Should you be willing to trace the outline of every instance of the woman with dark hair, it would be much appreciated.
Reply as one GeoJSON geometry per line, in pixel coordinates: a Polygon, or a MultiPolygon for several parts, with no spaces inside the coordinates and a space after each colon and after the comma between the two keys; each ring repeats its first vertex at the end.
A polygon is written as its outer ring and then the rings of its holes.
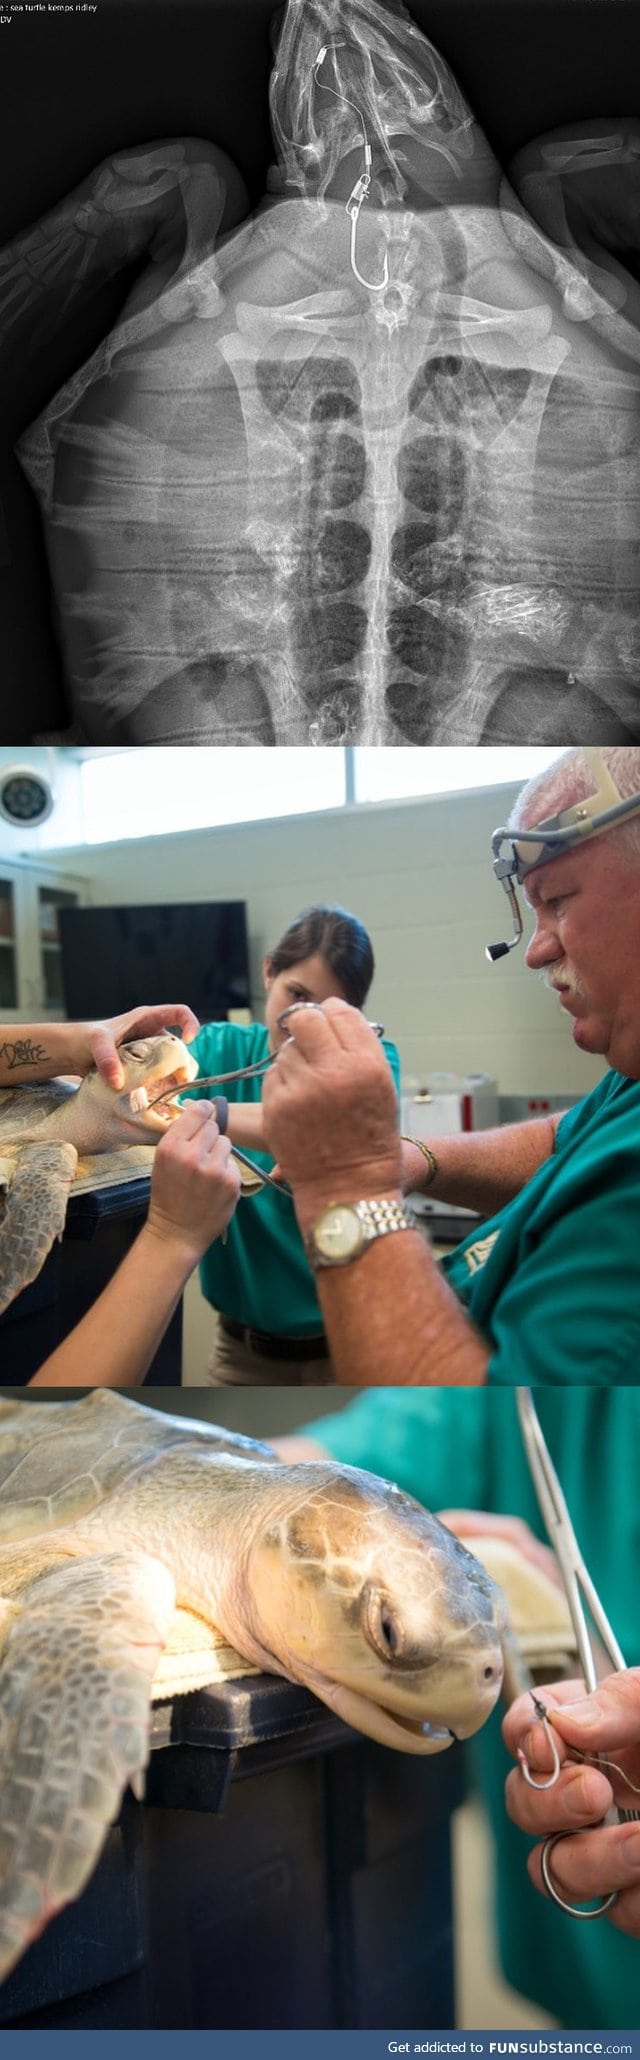
{"type": "MultiPolygon", "coordinates": [[[[202,1293],[218,1313],[217,1337],[209,1373],[213,1384],[320,1384],[334,1378],[312,1271],[307,1261],[290,1196],[267,1185],[242,1198],[225,1235],[209,1248],[199,1266],[202,1293]]],[[[251,1066],[265,1059],[286,1040],[287,1028],[278,1022],[282,1011],[296,1002],[320,1003],[335,995],[359,1009],[364,1005],[374,975],[374,956],[368,933],[358,918],[338,905],[316,904],[301,911],[262,964],[266,997],[265,1024],[238,1025],[224,1021],[203,1026],[190,1047],[204,1078],[251,1066]]],[[[224,1084],[230,1104],[228,1133],[233,1143],[248,1148],[257,1165],[270,1171],[275,1161],[263,1148],[261,1075],[224,1084]]],[[[384,1048],[399,1092],[399,1059],[395,1047],[385,1040],[384,1048]]],[[[204,1096],[216,1091],[203,1087],[204,1096]]]]}

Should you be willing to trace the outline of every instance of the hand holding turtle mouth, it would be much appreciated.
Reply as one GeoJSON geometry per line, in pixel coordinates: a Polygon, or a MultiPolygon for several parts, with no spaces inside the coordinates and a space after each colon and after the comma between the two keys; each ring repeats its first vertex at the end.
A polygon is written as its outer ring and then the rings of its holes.
{"type": "Polygon", "coordinates": [[[178,1003],[140,1007],[105,1021],[78,1025],[79,1050],[77,1069],[82,1075],[95,1067],[108,1086],[120,1093],[125,1085],[125,1073],[119,1048],[133,1040],[151,1038],[173,1030],[186,1045],[195,1037],[200,1026],[197,1017],[185,1004],[178,1003]]]}
{"type": "Polygon", "coordinates": [[[177,1085],[187,1085],[197,1072],[197,1066],[181,1039],[167,1032],[119,1046],[118,1059],[124,1079],[123,1091],[114,1091],[97,1069],[88,1070],[78,1089],[56,1080],[0,1092],[0,1312],[37,1276],[56,1238],[62,1236],[69,1194],[81,1154],[102,1154],[135,1144],[156,1145],[180,1113],[171,1100],[147,1111],[140,1107],[140,1088],[153,1084],[172,1095],[177,1085]]]}

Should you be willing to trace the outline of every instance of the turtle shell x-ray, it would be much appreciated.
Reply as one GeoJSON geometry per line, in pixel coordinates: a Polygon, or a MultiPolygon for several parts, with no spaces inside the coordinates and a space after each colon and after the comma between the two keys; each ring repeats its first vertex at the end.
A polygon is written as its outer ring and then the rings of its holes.
{"type": "Polygon", "coordinates": [[[568,125],[525,146],[505,176],[444,59],[394,0],[289,0],[274,26],[270,105],[275,157],[264,198],[252,215],[239,171],[213,144],[175,138],[119,153],[3,256],[0,280],[4,334],[38,321],[39,301],[54,288],[58,313],[98,275],[147,259],[117,326],[21,439],[20,460],[40,499],[75,736],[94,743],[321,744],[606,743],[638,739],[640,289],[632,268],[640,215],[640,122],[620,118],[568,125]]]}

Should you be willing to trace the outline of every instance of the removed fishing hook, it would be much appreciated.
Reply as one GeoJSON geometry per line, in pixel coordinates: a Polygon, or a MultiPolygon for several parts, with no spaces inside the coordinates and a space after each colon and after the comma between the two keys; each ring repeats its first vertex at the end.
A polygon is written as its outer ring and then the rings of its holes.
{"type": "MultiPolygon", "coordinates": [[[[560,1775],[561,1765],[553,1731],[546,1708],[537,1696],[530,1691],[536,1715],[542,1724],[553,1761],[553,1772],[547,1780],[537,1780],[532,1776],[527,1758],[522,1748],[518,1748],[517,1755],[523,1775],[529,1786],[536,1789],[547,1789],[554,1785],[560,1775]]],[[[571,1761],[593,1766],[598,1770],[610,1769],[636,1794],[640,1795],[640,1789],[617,1763],[601,1754],[593,1755],[569,1744],[566,1749],[571,1761]]]]}
{"type": "Polygon", "coordinates": [[[537,1790],[545,1790],[554,1786],[560,1776],[561,1764],[556,1742],[549,1720],[546,1708],[536,1695],[530,1691],[535,1713],[542,1725],[552,1758],[552,1774],[547,1778],[542,1780],[534,1779],[526,1755],[520,1746],[517,1750],[517,1757],[524,1778],[530,1787],[537,1790]]]}
{"type": "Polygon", "coordinates": [[[358,181],[346,205],[346,209],[351,221],[350,256],[351,267],[355,277],[368,291],[383,292],[389,284],[389,271],[387,254],[385,251],[383,275],[381,281],[375,283],[364,278],[357,265],[355,253],[358,220],[363,201],[368,195],[371,182],[370,166],[371,162],[371,154],[369,146],[365,143],[365,163],[368,154],[369,165],[358,181]]]}
{"type": "MultiPolygon", "coordinates": [[[[357,280],[367,291],[384,292],[389,283],[389,271],[387,252],[384,257],[384,269],[381,281],[373,282],[366,279],[359,270],[356,260],[356,248],[357,226],[363,201],[368,197],[371,183],[372,154],[363,123],[362,131],[365,166],[346,204],[346,210],[351,222],[350,251],[351,268],[357,280]]],[[[354,103],[331,87],[325,85],[323,89],[331,93],[354,111],[362,122],[360,111],[354,103]]],[[[313,66],[313,77],[316,84],[318,71],[327,54],[327,46],[323,44],[313,66]]]]}

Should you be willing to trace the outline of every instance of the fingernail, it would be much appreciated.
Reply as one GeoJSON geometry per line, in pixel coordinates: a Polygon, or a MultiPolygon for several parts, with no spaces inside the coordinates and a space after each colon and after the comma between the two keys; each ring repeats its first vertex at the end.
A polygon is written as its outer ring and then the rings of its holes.
{"type": "Polygon", "coordinates": [[[624,1842],[623,1852],[625,1861],[631,1868],[640,1870],[640,1831],[634,1831],[624,1842]]]}
{"type": "Polygon", "coordinates": [[[522,1749],[529,1765],[535,1772],[548,1771],[553,1765],[553,1752],[550,1743],[547,1739],[541,1725],[538,1725],[528,1733],[522,1749]]]}
{"type": "Polygon", "coordinates": [[[565,1801],[569,1812],[583,1818],[585,1812],[596,1812],[604,1809],[602,1784],[603,1776],[596,1772],[576,1767],[573,1771],[576,1778],[568,1782],[565,1793],[565,1801]]]}
{"type": "Polygon", "coordinates": [[[592,1698],[585,1698],[565,1705],[561,1712],[550,1713],[550,1715],[561,1714],[577,1721],[582,1725],[586,1726],[595,1725],[601,1722],[601,1712],[592,1698]]]}

